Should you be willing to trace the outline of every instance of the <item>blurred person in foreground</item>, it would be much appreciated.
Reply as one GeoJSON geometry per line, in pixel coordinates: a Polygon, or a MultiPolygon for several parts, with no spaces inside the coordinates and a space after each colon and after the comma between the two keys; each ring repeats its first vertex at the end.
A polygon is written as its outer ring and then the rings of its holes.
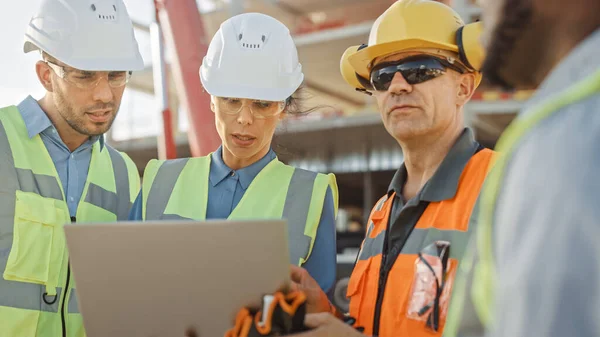
{"type": "Polygon", "coordinates": [[[496,148],[502,155],[489,177],[482,193],[480,224],[469,254],[469,260],[457,283],[449,317],[448,336],[524,337],[529,336],[563,337],[567,336],[590,337],[600,335],[600,245],[597,239],[600,235],[600,180],[597,173],[600,162],[600,12],[600,0],[578,0],[567,2],[556,0],[484,0],[483,4],[485,28],[484,40],[488,51],[483,70],[493,83],[512,89],[537,89],[536,93],[501,137],[496,148]]]}

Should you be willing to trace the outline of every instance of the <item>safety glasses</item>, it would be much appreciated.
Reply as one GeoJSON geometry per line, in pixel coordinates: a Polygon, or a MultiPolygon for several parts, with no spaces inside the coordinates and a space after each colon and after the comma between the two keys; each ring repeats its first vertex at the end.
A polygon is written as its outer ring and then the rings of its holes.
{"type": "MultiPolygon", "coordinates": [[[[435,286],[433,295],[433,299],[421,302],[426,297],[420,297],[420,304],[416,303],[417,307],[408,310],[410,311],[416,310],[417,315],[421,317],[428,313],[427,320],[427,327],[434,331],[438,331],[440,326],[441,304],[442,294],[447,282],[447,277],[446,272],[448,268],[448,260],[450,256],[450,242],[446,241],[437,241],[424,248],[418,253],[418,263],[424,266],[429,275],[419,275],[419,279],[424,280],[429,280],[433,279],[435,286]]],[[[428,282],[422,285],[426,287],[428,282]]]]}
{"type": "Polygon", "coordinates": [[[244,106],[248,107],[253,116],[258,119],[264,119],[276,116],[285,110],[286,102],[284,101],[274,101],[256,100],[225,97],[217,97],[213,96],[212,101],[218,109],[218,111],[227,115],[238,115],[244,106]]]}
{"type": "Polygon", "coordinates": [[[81,89],[90,89],[96,87],[102,78],[106,78],[110,87],[117,88],[124,86],[130,79],[132,72],[130,71],[112,71],[108,72],[104,71],[86,71],[77,69],[67,66],[57,64],[46,60],[45,63],[61,78],[67,82],[81,89]]]}
{"type": "Polygon", "coordinates": [[[454,70],[462,74],[465,72],[462,68],[438,57],[420,55],[413,57],[407,58],[399,61],[387,62],[377,65],[372,69],[370,77],[370,85],[374,90],[381,91],[387,91],[396,73],[401,73],[404,79],[411,85],[419,84],[436,78],[441,76],[445,73],[447,68],[454,70]]]}

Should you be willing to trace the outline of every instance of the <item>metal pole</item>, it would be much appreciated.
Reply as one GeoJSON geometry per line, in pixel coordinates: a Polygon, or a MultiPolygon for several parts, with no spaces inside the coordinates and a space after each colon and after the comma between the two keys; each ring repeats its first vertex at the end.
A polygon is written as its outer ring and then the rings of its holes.
{"type": "Polygon", "coordinates": [[[158,138],[158,155],[159,159],[173,159],[177,157],[173,128],[173,121],[171,111],[169,106],[168,91],[168,80],[164,55],[164,48],[162,32],[161,28],[158,22],[153,22],[150,26],[153,71],[154,87],[155,96],[159,104],[162,120],[162,132],[158,138]]]}

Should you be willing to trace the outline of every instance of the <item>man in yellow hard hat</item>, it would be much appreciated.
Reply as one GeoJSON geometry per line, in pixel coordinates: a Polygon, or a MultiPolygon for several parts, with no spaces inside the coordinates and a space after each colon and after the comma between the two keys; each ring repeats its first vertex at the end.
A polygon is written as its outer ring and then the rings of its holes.
{"type": "Polygon", "coordinates": [[[492,164],[494,153],[476,142],[471,130],[465,127],[463,109],[480,83],[481,77],[479,70],[484,53],[478,42],[481,24],[465,25],[462,19],[449,7],[441,3],[427,0],[404,0],[396,2],[375,21],[367,45],[351,47],[343,54],[341,68],[344,79],[355,88],[375,97],[385,129],[397,140],[406,159],[393,178],[387,193],[377,202],[369,218],[367,232],[348,286],[350,312],[347,316],[336,313],[314,280],[301,268],[293,267],[292,279],[307,296],[307,312],[320,314],[308,315],[305,324],[313,330],[297,336],[362,336],[361,332],[369,336],[442,336],[454,276],[474,225],[470,220],[481,187],[492,164]]]}

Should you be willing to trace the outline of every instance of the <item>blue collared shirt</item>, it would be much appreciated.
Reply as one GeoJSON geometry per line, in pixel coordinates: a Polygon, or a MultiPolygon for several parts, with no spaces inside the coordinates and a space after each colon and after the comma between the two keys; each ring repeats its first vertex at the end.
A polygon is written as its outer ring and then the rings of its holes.
{"type": "Polygon", "coordinates": [[[75,151],[71,152],[60,137],[57,131],[48,117],[33,97],[29,96],[18,105],[18,109],[24,121],[30,139],[39,134],[54,164],[62,185],[66,202],[69,208],[70,216],[76,216],[77,208],[83,192],[91,159],[93,145],[96,141],[100,141],[101,148],[104,144],[104,139],[100,136],[91,137],[79,147],[75,151]]]}
{"type": "MultiPolygon", "coordinates": [[[[275,152],[271,149],[265,156],[255,163],[247,167],[237,170],[230,169],[222,160],[222,146],[212,154],[211,160],[209,178],[208,201],[206,215],[206,219],[223,219],[227,218],[239,202],[250,184],[262,169],[276,157],[275,152]]],[[[318,283],[325,292],[329,291],[335,283],[336,273],[336,258],[335,223],[334,203],[331,189],[328,188],[325,199],[324,206],[313,249],[308,260],[303,266],[318,283]]],[[[130,220],[142,220],[142,198],[140,193],[132,207],[130,214],[130,220]]]]}

